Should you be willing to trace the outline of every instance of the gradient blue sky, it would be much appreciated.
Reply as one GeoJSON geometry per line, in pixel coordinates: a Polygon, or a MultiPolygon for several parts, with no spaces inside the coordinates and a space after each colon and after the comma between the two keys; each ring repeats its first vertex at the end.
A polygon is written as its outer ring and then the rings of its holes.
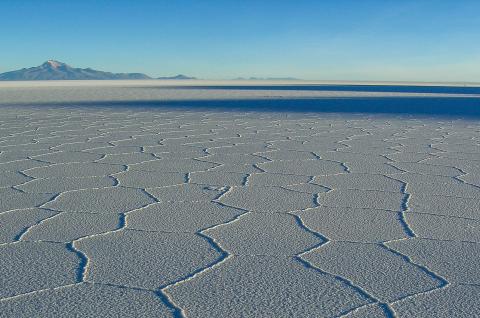
{"type": "Polygon", "coordinates": [[[117,1],[93,0],[70,1],[62,0],[0,0],[0,72],[37,65],[48,59],[56,59],[74,66],[119,72],[143,72],[153,76],[172,75],[182,73],[203,78],[218,79],[255,76],[262,77],[281,77],[290,76],[307,79],[447,81],[480,81],[480,0],[338,0],[332,1],[310,0],[278,1],[223,0],[117,1]]]}

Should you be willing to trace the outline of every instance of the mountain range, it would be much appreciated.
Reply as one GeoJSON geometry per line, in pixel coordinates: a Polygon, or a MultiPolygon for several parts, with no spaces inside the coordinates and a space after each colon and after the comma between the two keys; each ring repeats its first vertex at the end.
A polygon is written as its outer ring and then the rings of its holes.
{"type": "MultiPolygon", "coordinates": [[[[76,68],[61,62],[53,60],[48,60],[39,66],[2,73],[0,73],[0,81],[7,81],[40,80],[125,80],[148,79],[153,79],[144,73],[114,73],[96,70],[89,68],[76,68]]],[[[196,79],[180,74],[172,77],[161,77],[158,79],[196,79]]]]}

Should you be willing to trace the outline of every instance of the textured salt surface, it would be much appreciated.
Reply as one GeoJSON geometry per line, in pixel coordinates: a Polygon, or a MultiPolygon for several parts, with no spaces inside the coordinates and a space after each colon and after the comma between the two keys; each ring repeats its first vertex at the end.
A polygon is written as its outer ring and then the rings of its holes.
{"type": "Polygon", "coordinates": [[[480,122],[476,120],[384,115],[261,112],[152,108],[59,107],[61,106],[1,106],[0,129],[0,317],[44,317],[57,316],[104,317],[474,317],[480,311],[480,122]]]}

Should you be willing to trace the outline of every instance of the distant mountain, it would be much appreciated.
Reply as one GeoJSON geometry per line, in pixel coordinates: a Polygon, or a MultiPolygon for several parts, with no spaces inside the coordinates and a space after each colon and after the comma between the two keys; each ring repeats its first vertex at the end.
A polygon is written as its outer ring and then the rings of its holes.
{"type": "Polygon", "coordinates": [[[242,77],[238,77],[233,80],[236,80],[272,80],[300,80],[300,79],[292,77],[265,77],[267,78],[259,77],[252,77],[246,78],[242,77]]]}
{"type": "Polygon", "coordinates": [[[167,80],[189,80],[198,79],[194,77],[190,77],[182,74],[177,74],[179,75],[168,77],[159,77],[156,79],[167,80]]]}
{"type": "Polygon", "coordinates": [[[7,81],[38,80],[111,80],[134,79],[150,79],[150,77],[141,73],[114,73],[95,70],[88,68],[85,69],[72,67],[64,63],[53,60],[50,60],[37,67],[25,68],[19,70],[2,73],[0,75],[0,80],[7,81]]]}

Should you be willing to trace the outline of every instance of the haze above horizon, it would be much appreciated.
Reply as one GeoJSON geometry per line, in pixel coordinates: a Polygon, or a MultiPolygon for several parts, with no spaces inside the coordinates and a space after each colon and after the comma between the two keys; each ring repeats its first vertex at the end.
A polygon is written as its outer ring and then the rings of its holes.
{"type": "Polygon", "coordinates": [[[471,0],[453,1],[415,0],[397,1],[373,0],[359,1],[347,0],[332,2],[299,0],[295,1],[213,1],[203,2],[190,0],[168,1],[122,1],[88,0],[73,2],[50,0],[41,2],[30,0],[17,1],[5,0],[0,3],[0,24],[2,49],[0,53],[0,73],[25,67],[36,66],[49,59],[59,60],[78,67],[97,69],[114,72],[141,72],[155,77],[173,75],[180,73],[207,79],[227,79],[239,77],[289,77],[325,80],[422,81],[480,82],[480,2],[471,0]]]}

